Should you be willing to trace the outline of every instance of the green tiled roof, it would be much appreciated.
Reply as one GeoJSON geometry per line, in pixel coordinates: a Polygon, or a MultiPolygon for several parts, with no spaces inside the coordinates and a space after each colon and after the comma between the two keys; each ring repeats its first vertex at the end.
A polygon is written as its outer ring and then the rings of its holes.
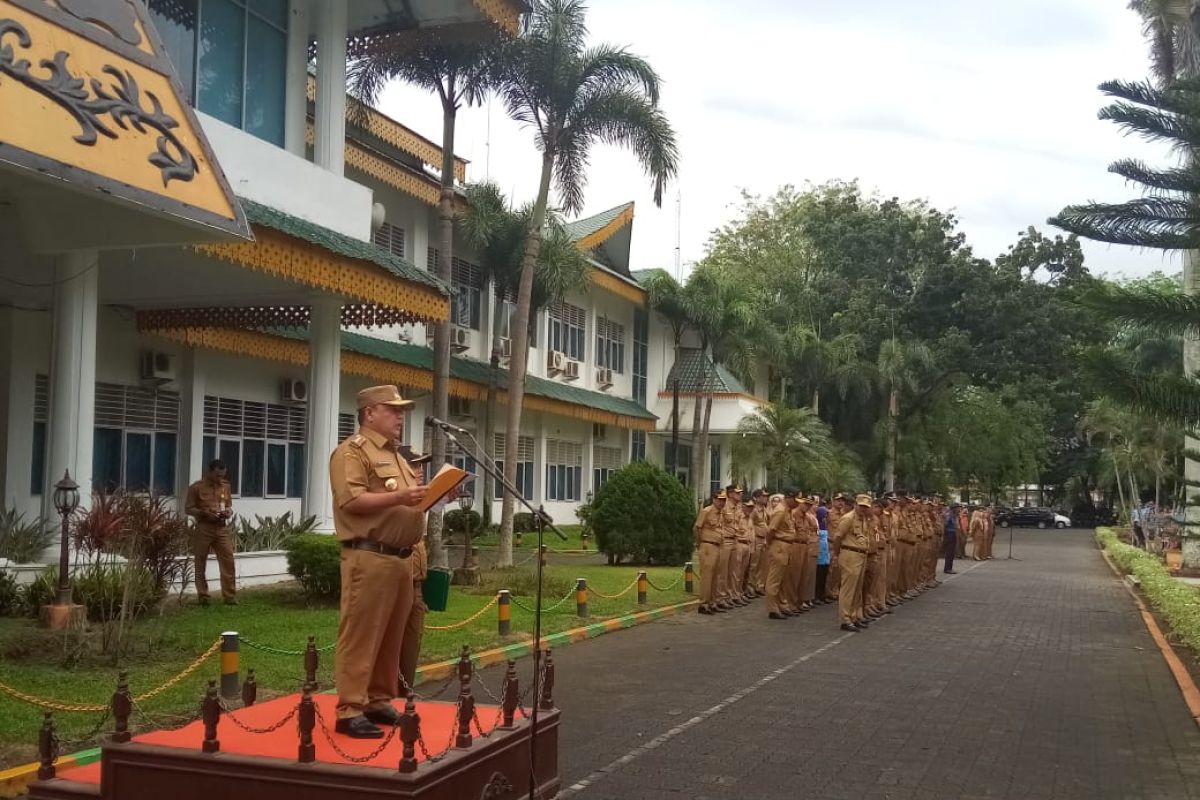
{"type": "Polygon", "coordinates": [[[707,392],[726,393],[747,393],[745,387],[726,368],[719,364],[714,365],[711,359],[703,352],[696,348],[681,348],[678,360],[674,363],[667,377],[666,386],[670,388],[677,376],[680,383],[680,391],[687,393],[707,392]]]}
{"type": "Polygon", "coordinates": [[[384,249],[370,242],[362,241],[254,201],[239,197],[238,201],[242,206],[249,222],[274,229],[293,237],[309,242],[342,256],[367,262],[383,269],[398,278],[428,286],[445,295],[449,295],[449,290],[437,277],[384,249]]]}
{"type": "Polygon", "coordinates": [[[634,204],[629,202],[587,218],[577,220],[566,225],[566,229],[573,241],[581,239],[599,230],[611,222],[634,204]]]}
{"type": "Polygon", "coordinates": [[[644,286],[647,280],[652,276],[658,274],[670,274],[667,270],[660,268],[642,270],[633,270],[630,274],[632,278],[640,284],[644,286]]]}
{"type": "MultiPolygon", "coordinates": [[[[527,374],[525,393],[597,409],[618,415],[653,420],[658,418],[635,401],[558,382],[527,374]]],[[[429,347],[386,340],[345,331],[341,333],[342,349],[420,369],[432,370],[433,352],[429,347]]],[[[451,356],[451,377],[481,385],[487,385],[492,368],[490,364],[473,359],[457,356],[451,356]]],[[[308,339],[306,330],[275,330],[271,332],[291,338],[308,339]]],[[[501,368],[497,370],[497,385],[503,389],[507,386],[508,371],[501,368]]]]}

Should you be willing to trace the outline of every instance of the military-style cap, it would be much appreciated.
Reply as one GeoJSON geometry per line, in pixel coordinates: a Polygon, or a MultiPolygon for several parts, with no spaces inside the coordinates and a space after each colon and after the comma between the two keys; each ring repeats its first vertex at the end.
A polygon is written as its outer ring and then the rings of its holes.
{"type": "Polygon", "coordinates": [[[726,487],[726,492],[742,492],[743,488],[738,484],[731,484],[726,487]]]}
{"type": "Polygon", "coordinates": [[[721,491],[716,494],[715,499],[719,499],[722,500],[727,499],[727,496],[725,491],[721,491]]]}
{"type": "Polygon", "coordinates": [[[398,408],[407,408],[414,405],[414,401],[403,399],[395,385],[385,385],[365,388],[357,393],[357,408],[361,409],[380,404],[389,405],[398,408]]]}
{"type": "Polygon", "coordinates": [[[782,491],[782,495],[786,498],[796,498],[798,493],[797,489],[791,488],[787,488],[782,491]]]}
{"type": "Polygon", "coordinates": [[[859,506],[870,507],[872,503],[871,497],[867,494],[858,494],[855,499],[855,504],[859,506]]]}
{"type": "Polygon", "coordinates": [[[796,499],[797,503],[802,503],[808,505],[812,505],[813,503],[812,498],[808,496],[801,494],[797,494],[796,499]]]}
{"type": "Polygon", "coordinates": [[[759,497],[769,496],[769,494],[765,488],[755,489],[752,493],[752,497],[756,498],[759,497]]]}
{"type": "Polygon", "coordinates": [[[747,508],[752,508],[756,505],[755,504],[752,500],[745,500],[747,501],[743,501],[743,506],[747,508]]]}

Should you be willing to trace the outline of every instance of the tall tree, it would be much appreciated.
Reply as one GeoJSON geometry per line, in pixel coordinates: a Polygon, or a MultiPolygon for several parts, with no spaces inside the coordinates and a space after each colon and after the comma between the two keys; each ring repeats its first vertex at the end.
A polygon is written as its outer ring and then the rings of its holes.
{"type": "MultiPolygon", "coordinates": [[[[352,63],[348,69],[348,81],[351,93],[368,105],[375,105],[387,82],[399,79],[433,92],[438,96],[443,112],[442,160],[440,167],[439,242],[436,275],[448,285],[452,283],[452,270],[455,205],[454,149],[457,114],[462,105],[479,105],[489,90],[494,72],[492,61],[494,46],[487,41],[450,41],[434,37],[414,47],[407,43],[396,48],[388,47],[386,41],[378,48],[368,48],[368,54],[352,63]]],[[[449,416],[450,321],[442,321],[434,324],[433,389],[433,415],[443,420],[449,416]]],[[[447,558],[441,538],[441,509],[437,508],[429,516],[430,561],[434,566],[447,567],[447,558]]],[[[446,438],[438,428],[432,431],[432,467],[436,472],[446,460],[446,438]]]]}
{"type": "Polygon", "coordinates": [[[922,341],[892,339],[882,343],[879,350],[875,373],[880,391],[886,403],[884,432],[884,453],[883,480],[885,489],[889,492],[895,490],[896,459],[900,419],[900,402],[902,393],[915,393],[924,386],[934,363],[933,354],[922,341]]]}
{"type": "MultiPolygon", "coordinates": [[[[672,331],[673,363],[679,364],[682,340],[691,325],[683,287],[665,271],[657,270],[645,282],[649,305],[662,317],[672,331]]],[[[680,381],[677,369],[671,381],[672,402],[670,450],[667,457],[667,470],[673,476],[678,475],[680,381]]]]}
{"type": "MultiPolygon", "coordinates": [[[[508,421],[504,460],[507,479],[515,480],[517,449],[527,365],[528,335],[533,283],[552,182],[556,184],[560,206],[568,215],[581,211],[590,146],[597,140],[630,148],[653,181],[655,203],[661,205],[664,184],[677,173],[677,149],[673,130],[659,107],[659,78],[647,61],[621,48],[605,45],[587,48],[586,7],[580,0],[533,0],[526,31],[505,45],[495,73],[497,90],[512,118],[534,128],[535,142],[542,155],[542,168],[518,288],[508,392],[508,421]]],[[[502,512],[499,565],[511,564],[513,499],[506,496],[502,512]]]]}
{"type": "Polygon", "coordinates": [[[812,465],[818,465],[819,471],[833,470],[843,458],[843,453],[833,440],[830,429],[810,408],[791,408],[778,404],[768,403],[753,413],[743,417],[738,424],[738,434],[733,443],[733,475],[748,476],[759,470],[766,470],[768,486],[780,487],[797,480],[802,472],[811,471],[812,465]]]}

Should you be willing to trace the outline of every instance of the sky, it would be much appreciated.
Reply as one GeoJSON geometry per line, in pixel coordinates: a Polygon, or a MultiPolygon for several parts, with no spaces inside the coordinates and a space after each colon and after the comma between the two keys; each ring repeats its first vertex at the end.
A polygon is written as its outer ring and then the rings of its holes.
{"type": "MultiPolygon", "coordinates": [[[[888,197],[925,200],[956,215],[976,255],[991,258],[1001,253],[1031,224],[1048,231],[1045,219],[1072,202],[1126,200],[1137,191],[1106,170],[1116,158],[1140,157],[1157,164],[1169,158],[1166,149],[1123,136],[1116,125],[1096,119],[1105,99],[1095,88],[1103,80],[1146,78],[1149,64],[1138,18],[1122,0],[864,0],[852,4],[790,0],[593,0],[587,18],[593,41],[621,45],[647,59],[663,78],[661,103],[679,141],[681,173],[656,209],[649,181],[630,152],[599,144],[592,149],[583,216],[635,201],[631,268],[675,268],[677,233],[683,272],[704,256],[711,232],[736,218],[743,192],[767,196],[782,185],[856,178],[862,187],[888,197]]],[[[535,198],[541,162],[530,130],[512,122],[500,101],[460,112],[456,153],[470,160],[468,180],[492,179],[519,204],[535,198]]],[[[441,137],[441,108],[434,96],[397,82],[380,99],[381,110],[437,142],[441,137]]],[[[1180,267],[1162,253],[1084,242],[1087,264],[1096,273],[1131,276],[1180,267]]]]}

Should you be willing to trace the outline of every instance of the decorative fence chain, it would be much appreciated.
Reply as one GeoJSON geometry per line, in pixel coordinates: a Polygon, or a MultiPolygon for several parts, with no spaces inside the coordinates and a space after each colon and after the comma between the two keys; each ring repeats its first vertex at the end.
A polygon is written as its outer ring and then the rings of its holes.
{"type": "Polygon", "coordinates": [[[452,630],[466,626],[477,619],[494,606],[499,601],[499,595],[497,592],[487,604],[478,611],[469,617],[459,622],[443,626],[427,625],[424,626],[425,630],[440,631],[452,630]]]}
{"type": "Polygon", "coordinates": [[[355,756],[345,752],[338,745],[329,732],[319,706],[313,705],[318,725],[326,741],[338,756],[349,762],[359,764],[370,762],[381,754],[393,740],[399,730],[399,726],[392,726],[389,732],[379,746],[365,756],[355,756]]]}
{"type": "Polygon", "coordinates": [[[647,575],[647,582],[649,586],[657,591],[665,592],[673,589],[683,581],[684,575],[681,573],[676,579],[676,580],[664,587],[657,586],[650,578],[648,573],[647,575]]]}
{"type": "MultiPolygon", "coordinates": [[[[456,736],[456,724],[450,725],[450,735],[445,749],[436,754],[431,754],[424,739],[423,734],[418,737],[417,744],[426,762],[430,764],[436,763],[444,759],[449,753],[453,747],[456,736]]],[[[457,720],[457,709],[461,707],[461,703],[456,705],[456,712],[453,719],[457,720]]]]}
{"type": "Polygon", "coordinates": [[[588,592],[595,595],[600,598],[609,600],[618,599],[628,593],[636,587],[639,578],[635,576],[634,580],[631,583],[618,593],[611,595],[605,594],[589,586],[588,587],[588,592]]]}
{"type": "Polygon", "coordinates": [[[223,699],[219,699],[220,708],[224,712],[225,718],[232,722],[235,726],[248,733],[255,734],[269,734],[281,728],[291,720],[295,718],[299,712],[300,704],[294,705],[288,713],[278,721],[265,727],[255,727],[244,723],[235,716],[234,710],[227,705],[223,699]]]}
{"type": "MultiPolygon", "coordinates": [[[[575,591],[573,587],[566,595],[551,606],[543,607],[542,612],[545,613],[551,612],[562,606],[568,600],[574,597],[575,591]]],[[[535,608],[527,606],[518,600],[516,596],[511,596],[511,601],[513,604],[529,613],[536,613],[535,608]]]]}
{"type": "MultiPolygon", "coordinates": [[[[248,647],[272,654],[288,656],[301,656],[305,654],[306,649],[292,650],[272,647],[240,636],[240,643],[244,644],[248,647]]],[[[316,648],[317,652],[327,652],[336,648],[336,641],[327,645],[316,648]]]]}

